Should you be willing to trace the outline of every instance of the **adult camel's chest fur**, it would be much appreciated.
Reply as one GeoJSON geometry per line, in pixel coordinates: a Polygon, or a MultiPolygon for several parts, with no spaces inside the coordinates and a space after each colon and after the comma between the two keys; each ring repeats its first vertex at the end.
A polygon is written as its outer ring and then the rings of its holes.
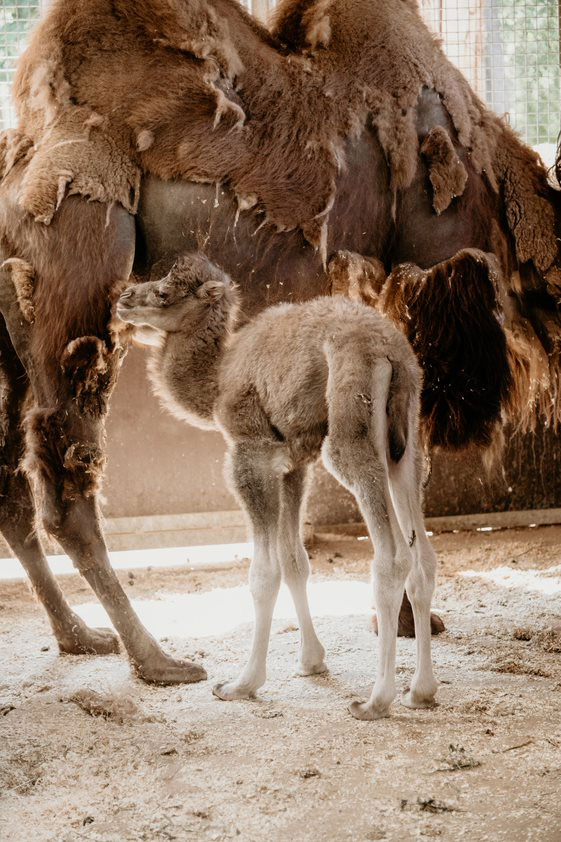
{"type": "MultiPolygon", "coordinates": [[[[280,301],[298,301],[330,293],[329,282],[320,254],[305,239],[300,231],[277,232],[275,226],[266,222],[264,214],[253,210],[238,211],[237,199],[228,187],[186,182],[165,182],[150,176],[144,180],[137,222],[137,243],[135,269],[138,274],[164,274],[178,254],[201,248],[210,259],[223,267],[242,288],[243,312],[248,315],[280,301]]],[[[359,138],[347,142],[344,162],[338,181],[336,197],[328,228],[327,256],[341,248],[369,255],[382,255],[392,226],[387,169],[384,154],[374,133],[366,129],[359,138]]]]}

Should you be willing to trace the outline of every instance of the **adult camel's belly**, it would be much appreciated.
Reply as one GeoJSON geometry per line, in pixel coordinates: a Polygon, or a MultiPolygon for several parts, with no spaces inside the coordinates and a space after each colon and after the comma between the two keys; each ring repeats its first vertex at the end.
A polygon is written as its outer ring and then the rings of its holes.
{"type": "MultiPolygon", "coordinates": [[[[167,269],[178,254],[199,248],[224,268],[241,287],[243,294],[243,310],[248,315],[279,301],[302,300],[329,293],[329,284],[320,253],[309,244],[299,230],[280,232],[266,221],[264,214],[255,209],[239,210],[236,197],[227,186],[182,182],[166,182],[148,176],[143,183],[137,226],[137,252],[135,269],[140,274],[167,269]]],[[[336,195],[327,230],[327,257],[341,249],[380,256],[389,230],[390,218],[387,168],[379,142],[371,130],[365,130],[358,139],[346,143],[341,172],[336,185],[336,195]]]]}

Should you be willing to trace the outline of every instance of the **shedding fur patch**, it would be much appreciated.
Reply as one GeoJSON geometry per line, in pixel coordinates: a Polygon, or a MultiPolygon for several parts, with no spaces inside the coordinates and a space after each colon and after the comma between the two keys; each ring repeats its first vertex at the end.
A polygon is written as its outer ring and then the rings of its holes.
{"type": "Polygon", "coordinates": [[[138,205],[140,184],[140,171],[128,152],[124,138],[118,143],[118,132],[108,133],[97,122],[92,125],[87,124],[89,113],[86,109],[73,109],[44,134],[26,168],[22,184],[19,203],[38,222],[49,225],[66,195],[82,195],[92,200],[109,203],[117,201],[131,213],[136,213],[138,205]]]}
{"type": "Polygon", "coordinates": [[[507,220],[514,239],[517,257],[522,264],[530,260],[541,273],[546,272],[559,257],[559,245],[556,233],[556,224],[553,200],[554,192],[547,182],[547,172],[537,153],[522,144],[512,130],[505,126],[501,140],[497,147],[495,162],[495,169],[502,187],[507,220]]]}
{"type": "Polygon", "coordinates": [[[421,153],[426,159],[429,171],[429,176],[433,189],[433,207],[438,215],[448,208],[453,199],[463,194],[468,178],[467,170],[458,156],[447,131],[442,126],[436,126],[427,134],[421,148],[421,153]]]}
{"type": "Polygon", "coordinates": [[[401,264],[392,271],[382,291],[379,306],[402,330],[410,342],[424,372],[424,384],[421,403],[422,428],[427,443],[432,446],[462,448],[471,442],[487,447],[492,444],[501,421],[501,413],[511,394],[512,378],[508,357],[506,337],[501,324],[502,315],[498,297],[498,267],[495,257],[473,249],[467,249],[426,271],[413,264],[401,264]]]}
{"type": "Polygon", "coordinates": [[[6,268],[10,271],[20,311],[25,320],[31,325],[34,321],[34,304],[33,300],[35,279],[33,268],[26,262],[18,258],[11,258],[6,260],[0,265],[0,269],[6,268]]]}

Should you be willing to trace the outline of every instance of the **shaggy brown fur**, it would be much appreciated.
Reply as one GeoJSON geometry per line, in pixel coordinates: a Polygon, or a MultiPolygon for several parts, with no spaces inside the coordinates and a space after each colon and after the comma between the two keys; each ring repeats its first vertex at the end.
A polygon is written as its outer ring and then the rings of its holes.
{"type": "MultiPolygon", "coordinates": [[[[22,131],[40,145],[20,201],[38,218],[48,222],[66,191],[122,202],[126,208],[135,209],[136,166],[161,177],[219,182],[230,181],[245,207],[257,203],[280,231],[299,226],[313,245],[325,249],[327,221],[332,207],[344,138],[360,132],[369,118],[373,122],[390,166],[393,190],[405,189],[415,177],[419,152],[414,110],[423,87],[437,91],[451,118],[459,143],[468,150],[475,172],[485,172],[493,189],[503,186],[508,220],[521,258],[545,272],[557,255],[552,216],[527,188],[545,190],[546,174],[535,158],[530,158],[512,132],[483,106],[459,72],[450,65],[412,4],[379,0],[284,0],[279,6],[272,38],[232,0],[198,0],[187,5],[176,0],[145,0],[131,4],[122,0],[54,0],[20,64],[15,91],[22,131]]],[[[444,156],[451,168],[450,189],[454,190],[463,179],[456,157],[448,146],[444,156]]]]}
{"type": "Polygon", "coordinates": [[[492,445],[502,404],[510,394],[512,378],[508,362],[506,338],[499,322],[501,306],[498,300],[498,274],[496,258],[474,250],[466,250],[451,261],[439,264],[426,272],[411,264],[402,264],[391,273],[381,293],[379,305],[405,333],[417,355],[424,372],[424,387],[421,403],[424,436],[429,444],[455,448],[466,442],[466,429],[472,430],[472,441],[486,447],[492,445]]]}

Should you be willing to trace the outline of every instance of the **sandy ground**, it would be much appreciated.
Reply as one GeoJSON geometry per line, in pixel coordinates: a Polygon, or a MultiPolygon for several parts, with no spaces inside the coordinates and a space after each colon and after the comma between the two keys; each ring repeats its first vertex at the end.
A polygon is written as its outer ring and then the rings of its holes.
{"type": "MultiPolygon", "coordinates": [[[[0,839],[4,842],[124,842],[142,840],[240,840],[244,842],[319,842],[325,840],[412,840],[420,838],[557,842],[561,839],[561,635],[547,630],[561,622],[561,527],[547,527],[505,532],[447,534],[433,538],[441,562],[435,607],[445,620],[448,631],[434,642],[434,658],[439,679],[438,708],[413,712],[395,703],[390,718],[372,723],[354,721],[346,709],[351,698],[366,695],[372,682],[376,640],[369,627],[368,541],[327,535],[311,548],[315,571],[310,590],[319,635],[327,649],[330,674],[310,679],[293,676],[299,639],[286,595],[282,597],[274,624],[268,680],[258,701],[225,703],[211,697],[211,682],[234,675],[249,645],[251,612],[244,568],[219,572],[149,571],[121,574],[142,617],[173,653],[200,657],[209,672],[209,683],[176,688],[149,688],[131,676],[125,657],[59,657],[45,618],[23,582],[0,582],[0,839]],[[110,697],[111,718],[90,715],[70,699],[78,692],[92,690],[110,697]]],[[[104,617],[77,575],[62,579],[69,598],[87,620],[100,624],[104,617]]],[[[414,670],[414,641],[401,640],[398,647],[398,683],[402,691],[414,670]]]]}

